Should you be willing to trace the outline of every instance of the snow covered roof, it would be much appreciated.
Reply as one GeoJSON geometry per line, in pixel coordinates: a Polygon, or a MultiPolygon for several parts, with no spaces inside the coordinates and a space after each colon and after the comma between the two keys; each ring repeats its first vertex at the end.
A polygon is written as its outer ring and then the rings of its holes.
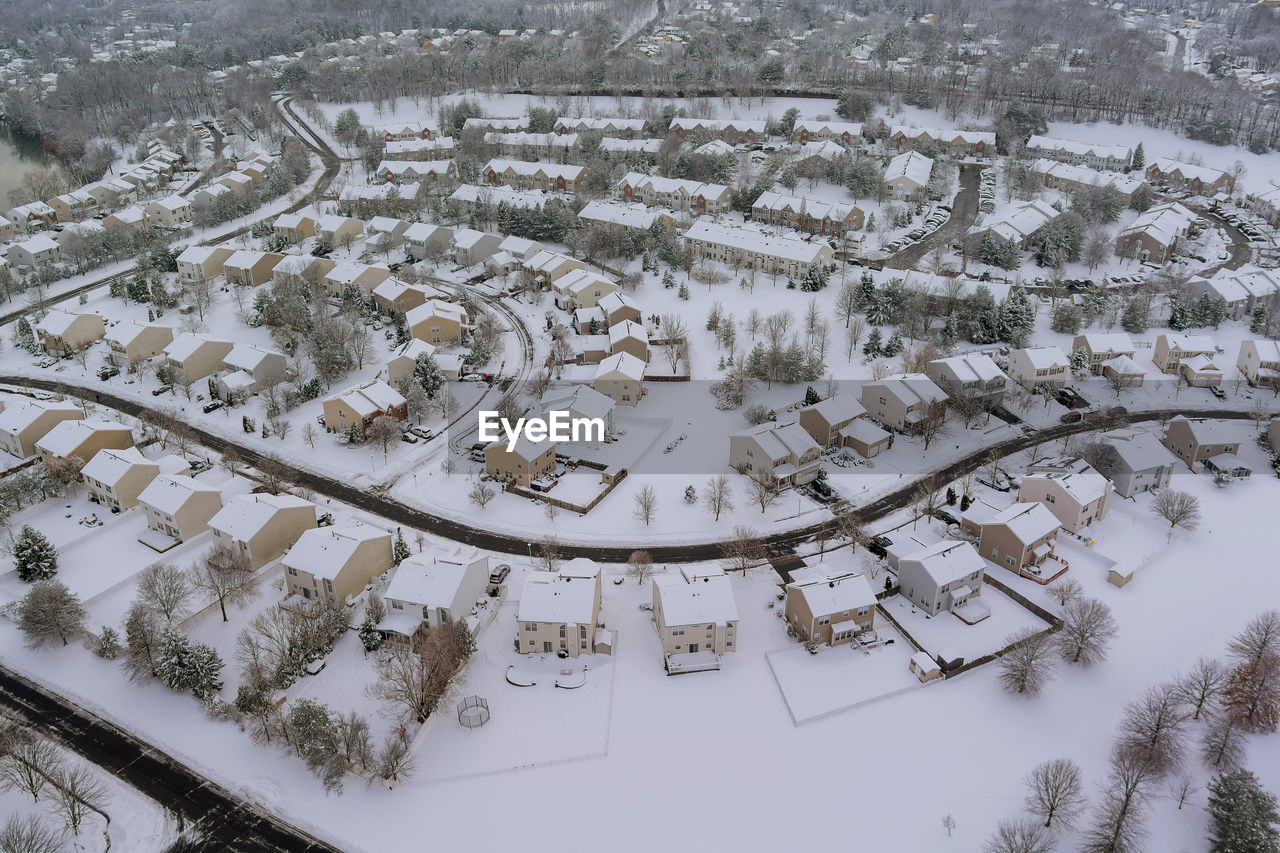
{"type": "Polygon", "coordinates": [[[503,159],[490,159],[484,170],[499,173],[510,171],[517,175],[528,177],[535,176],[540,172],[547,177],[553,179],[562,178],[568,182],[577,181],[585,171],[585,167],[573,165],[503,159]]]}
{"type": "Polygon", "coordinates": [[[967,577],[975,572],[981,574],[985,568],[985,561],[970,543],[945,539],[905,555],[901,560],[918,563],[927,575],[940,587],[967,577]]]}
{"type": "Polygon", "coordinates": [[[86,463],[81,472],[84,476],[113,487],[124,476],[137,465],[156,466],[157,474],[159,470],[157,463],[147,459],[137,448],[132,446],[124,449],[107,448],[99,451],[86,463]]]}
{"type": "Polygon", "coordinates": [[[594,378],[598,380],[616,372],[626,378],[638,381],[643,379],[645,364],[641,359],[627,352],[619,352],[609,356],[601,361],[597,366],[594,378]]]}
{"type": "Polygon", "coordinates": [[[794,593],[803,597],[814,617],[875,606],[876,595],[863,573],[843,572],[833,568],[830,574],[802,581],[794,581],[786,586],[788,594],[794,593]]]}
{"type": "Polygon", "coordinates": [[[1159,336],[1158,340],[1163,339],[1169,350],[1177,350],[1184,353],[1216,353],[1216,345],[1211,337],[1204,335],[1190,335],[1179,333],[1167,333],[1159,336]]]}
{"type": "Polygon", "coordinates": [[[652,581],[662,609],[664,623],[669,627],[705,624],[720,624],[739,620],[730,580],[721,572],[711,572],[706,574],[689,577],[672,574],[657,575],[652,581]]]}
{"type": "Polygon", "coordinates": [[[1050,370],[1065,367],[1069,364],[1069,360],[1060,347],[1054,346],[1024,348],[1013,351],[1026,359],[1032,368],[1036,370],[1050,370]]]}
{"type": "Polygon", "coordinates": [[[437,299],[432,299],[409,310],[405,315],[406,325],[411,328],[430,319],[435,318],[447,319],[460,324],[465,324],[466,320],[465,312],[461,305],[437,299]]]}
{"type": "Polygon", "coordinates": [[[891,375],[870,384],[866,387],[881,387],[909,407],[921,404],[929,404],[947,399],[947,394],[923,373],[901,373],[891,375]]]}
{"type": "Polygon", "coordinates": [[[768,455],[771,461],[777,461],[793,455],[798,458],[807,453],[821,449],[808,432],[795,423],[781,424],[767,422],[733,434],[739,437],[752,437],[764,453],[768,455]]]}
{"type": "Polygon", "coordinates": [[[1088,333],[1080,335],[1077,339],[1092,353],[1102,353],[1106,352],[1129,353],[1135,352],[1135,348],[1129,336],[1125,333],[1088,333]]]}
{"type": "Polygon", "coordinates": [[[810,265],[822,256],[826,244],[818,241],[808,242],[794,232],[778,235],[773,235],[753,223],[746,223],[742,225],[714,222],[702,217],[685,232],[685,241],[697,240],[810,265]]]}
{"type": "Polygon", "coordinates": [[[289,509],[309,506],[315,509],[314,504],[301,498],[287,494],[254,493],[235,495],[208,522],[208,527],[219,531],[238,541],[247,541],[273,521],[279,511],[289,509]]]}
{"type": "Polygon", "coordinates": [[[791,210],[798,214],[803,213],[813,219],[843,221],[856,209],[854,205],[840,202],[829,202],[769,191],[761,194],[753,205],[753,211],[782,211],[791,210]]]}
{"type": "Polygon", "coordinates": [[[984,143],[991,146],[995,145],[995,134],[991,132],[968,131],[925,127],[895,126],[891,130],[891,137],[900,135],[912,139],[926,138],[950,142],[956,140],[969,144],[984,143]]]}
{"type": "Polygon", "coordinates": [[[251,344],[236,343],[223,360],[226,367],[238,369],[251,373],[268,358],[275,356],[283,358],[282,354],[267,350],[251,344]]]}
{"type": "Polygon", "coordinates": [[[624,340],[629,338],[643,341],[647,344],[649,336],[645,327],[631,320],[624,320],[609,327],[608,334],[611,345],[615,345],[624,340]]]}
{"type": "Polygon", "coordinates": [[[671,130],[721,132],[727,130],[734,130],[740,132],[751,131],[758,134],[763,134],[766,129],[766,122],[762,120],[709,119],[685,117],[677,117],[671,120],[671,130]]]}
{"type": "Polygon", "coordinates": [[[1120,232],[1120,237],[1142,232],[1166,246],[1173,244],[1177,238],[1185,234],[1196,219],[1196,215],[1177,202],[1171,202],[1166,204],[1155,206],[1142,213],[1127,227],[1120,232]]]}
{"type": "Polygon", "coordinates": [[[1163,174],[1176,174],[1185,180],[1193,180],[1198,179],[1203,183],[1211,184],[1221,179],[1226,173],[1222,170],[1189,164],[1168,158],[1159,158],[1148,168],[1152,168],[1163,174]]]}
{"type": "Polygon", "coordinates": [[[857,418],[840,429],[839,434],[841,438],[860,442],[869,445],[874,445],[889,438],[891,434],[866,418],[857,418]]]}
{"type": "Polygon", "coordinates": [[[208,344],[224,344],[232,347],[233,342],[218,340],[202,334],[194,333],[181,333],[163,350],[166,357],[180,363],[184,362],[192,356],[202,347],[208,344]]]}
{"type": "Polygon", "coordinates": [[[969,353],[935,360],[929,364],[945,366],[959,382],[986,382],[1006,377],[990,356],[982,353],[969,353]]]}
{"type": "Polygon", "coordinates": [[[57,457],[64,457],[76,450],[83,442],[96,432],[114,432],[123,431],[131,433],[129,428],[117,422],[102,420],[75,419],[61,421],[35,443],[36,449],[57,457]]]}
{"type": "Polygon", "coordinates": [[[1035,151],[1049,151],[1069,153],[1075,156],[1103,159],[1128,160],[1132,149],[1123,145],[1101,145],[1039,135],[1032,135],[1026,144],[1026,148],[1035,151]]]}
{"type": "Polygon", "coordinates": [[[331,527],[315,528],[304,531],[297,541],[280,560],[286,567],[307,572],[318,578],[333,580],[349,564],[357,549],[366,542],[382,538],[390,539],[390,533],[368,525],[356,524],[345,527],[331,527]]]}
{"type": "Polygon", "coordinates": [[[499,245],[499,249],[519,258],[524,258],[541,248],[541,244],[536,241],[514,235],[509,235],[503,239],[499,245]]]}
{"type": "Polygon", "coordinates": [[[829,161],[838,158],[846,153],[846,149],[834,141],[826,140],[812,141],[802,144],[798,156],[801,160],[815,157],[829,161]]]}
{"type": "Polygon", "coordinates": [[[59,401],[21,400],[13,404],[7,406],[0,413],[0,432],[16,434],[27,428],[46,412],[53,411],[68,413],[79,413],[81,408],[69,401],[59,401]]]}
{"type": "Polygon", "coordinates": [[[665,195],[683,193],[691,197],[703,196],[709,199],[718,199],[730,190],[727,186],[716,184],[707,184],[692,180],[670,178],[634,172],[625,174],[619,183],[619,187],[629,186],[640,191],[650,187],[655,193],[665,195]]]}
{"type": "Polygon", "coordinates": [[[222,247],[206,246],[191,246],[184,250],[177,258],[178,263],[187,263],[195,265],[202,264],[217,252],[227,250],[222,247]]]}
{"type": "Polygon", "coordinates": [[[464,249],[473,247],[483,239],[490,236],[496,236],[480,231],[468,228],[456,228],[453,233],[453,241],[456,246],[464,249]]]}
{"type": "Polygon", "coordinates": [[[574,573],[566,574],[563,570],[555,572],[532,572],[525,577],[517,612],[517,622],[564,623],[574,625],[593,625],[597,603],[598,565],[594,575],[586,576],[581,566],[574,568],[574,573]]]}
{"type": "Polygon", "coordinates": [[[811,136],[820,134],[825,131],[834,136],[839,136],[847,133],[852,136],[857,136],[862,133],[863,125],[859,123],[809,120],[796,121],[794,128],[795,132],[806,132],[811,136]]]}
{"type": "Polygon", "coordinates": [[[450,200],[462,203],[475,204],[481,203],[519,208],[540,208],[548,198],[547,194],[541,191],[529,190],[521,190],[505,186],[480,186],[472,184],[463,184],[458,186],[450,196],[450,200]]]}
{"type": "Polygon", "coordinates": [[[670,214],[663,211],[653,209],[639,203],[630,204],[606,201],[594,201],[587,204],[578,214],[579,219],[628,228],[647,230],[658,217],[670,218],[670,214]]]}
{"type": "Polygon", "coordinates": [[[858,418],[866,414],[866,409],[854,395],[837,395],[820,401],[800,410],[817,412],[828,424],[838,423],[853,418],[858,418]]]}
{"type": "Polygon", "coordinates": [[[360,387],[348,390],[329,399],[339,399],[348,405],[362,417],[370,417],[405,404],[405,398],[383,381],[375,380],[360,387]]]}
{"type": "MultiPolygon", "coordinates": [[[[693,149],[694,154],[710,156],[725,156],[734,154],[736,149],[728,143],[720,139],[714,139],[693,149]]],[[[619,143],[657,143],[660,148],[661,140],[605,140],[601,142],[609,141],[619,143]]]]}
{"type": "Polygon", "coordinates": [[[179,511],[198,493],[211,493],[220,494],[220,490],[215,487],[198,481],[188,475],[174,474],[160,474],[152,480],[139,496],[139,502],[159,512],[171,515],[179,511]]]}
{"type": "Polygon", "coordinates": [[[1102,367],[1111,371],[1120,376],[1124,376],[1145,375],[1145,370],[1127,355],[1121,354],[1102,362],[1102,367]]]}
{"type": "Polygon", "coordinates": [[[426,341],[416,338],[411,338],[408,342],[395,353],[393,358],[405,357],[416,361],[419,356],[424,354],[429,355],[434,354],[436,347],[426,341]]]}
{"type": "Polygon", "coordinates": [[[71,327],[82,314],[75,314],[55,309],[48,312],[44,318],[35,324],[36,332],[43,332],[56,337],[64,335],[71,327]]]}
{"type": "Polygon", "coordinates": [[[487,560],[474,547],[459,544],[452,551],[434,550],[430,553],[418,553],[405,558],[396,569],[385,593],[385,598],[428,607],[435,607],[451,605],[466,574],[468,566],[479,560],[487,560]]]}
{"type": "Polygon", "coordinates": [[[586,385],[575,385],[568,388],[551,388],[542,395],[538,405],[544,410],[567,410],[584,417],[598,417],[604,420],[615,407],[615,403],[613,399],[586,385]]]}
{"type": "Polygon", "coordinates": [[[1173,464],[1175,458],[1153,433],[1137,433],[1129,436],[1108,436],[1107,441],[1115,449],[1120,460],[1132,471],[1141,471],[1173,464]]]}
{"type": "Polygon", "coordinates": [[[413,242],[424,243],[442,230],[449,234],[448,229],[430,223],[418,222],[409,225],[402,235],[406,241],[413,242]]]}
{"type": "Polygon", "coordinates": [[[1007,208],[1000,215],[987,218],[980,224],[970,229],[970,233],[979,233],[989,231],[1010,242],[1021,242],[1061,214],[1044,200],[1036,200],[1017,204],[1007,208]]]}
{"type": "Polygon", "coordinates": [[[1026,474],[1023,480],[1024,487],[1028,481],[1055,481],[1073,499],[1082,507],[1105,496],[1108,483],[1107,479],[1086,463],[1081,460],[1069,470],[1057,471],[1045,471],[1026,474]]]}

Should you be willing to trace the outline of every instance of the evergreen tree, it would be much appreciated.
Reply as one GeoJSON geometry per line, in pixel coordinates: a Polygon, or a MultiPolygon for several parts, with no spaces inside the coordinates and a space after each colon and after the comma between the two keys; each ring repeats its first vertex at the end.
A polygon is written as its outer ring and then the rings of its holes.
{"type": "Polygon", "coordinates": [[[1133,151],[1131,167],[1134,170],[1141,170],[1145,169],[1145,150],[1142,142],[1139,142],[1133,151]]]}
{"type": "Polygon", "coordinates": [[[37,349],[32,328],[26,317],[19,317],[16,327],[15,340],[18,347],[34,353],[37,349]]]}
{"type": "Polygon", "coordinates": [[[1092,373],[1092,368],[1089,353],[1083,346],[1074,350],[1070,357],[1070,369],[1072,374],[1077,380],[1082,381],[1088,378],[1092,373]]]}
{"type": "Polygon", "coordinates": [[[1212,324],[1214,313],[1214,299],[1207,291],[1200,294],[1191,307],[1190,312],[1192,325],[1196,327],[1204,327],[1212,324]]]}
{"type": "Polygon", "coordinates": [[[1257,335],[1266,335],[1269,324],[1269,319],[1267,305],[1259,301],[1251,315],[1250,333],[1257,335]]]}
{"type": "Polygon", "coordinates": [[[882,352],[885,357],[892,357],[897,355],[904,349],[904,344],[899,332],[895,329],[882,348],[882,352]]]}
{"type": "Polygon", "coordinates": [[[820,402],[820,397],[812,385],[806,387],[805,395],[803,401],[803,406],[809,406],[820,402]]]}
{"type": "Polygon", "coordinates": [[[1150,319],[1150,304],[1146,299],[1140,296],[1135,296],[1128,301],[1121,319],[1121,327],[1130,334],[1143,334],[1148,330],[1150,319]]]}
{"type": "Polygon", "coordinates": [[[1175,331],[1182,331],[1191,328],[1193,324],[1193,317],[1184,300],[1174,300],[1171,306],[1168,326],[1175,331]]]}
{"type": "Polygon", "coordinates": [[[863,347],[863,352],[866,357],[871,358],[877,357],[882,353],[883,339],[882,333],[879,327],[873,327],[868,335],[866,342],[863,347]]]}
{"type": "Polygon", "coordinates": [[[422,353],[415,360],[413,376],[418,382],[429,399],[433,399],[445,380],[433,356],[428,353],[422,353]]]}
{"type": "Polygon", "coordinates": [[[161,632],[156,673],[161,682],[171,689],[180,692],[189,692],[200,702],[206,701],[222,688],[221,673],[224,664],[215,650],[210,646],[194,641],[172,626],[166,626],[161,632]]]}
{"type": "Polygon", "coordinates": [[[955,312],[953,311],[947,314],[941,332],[941,341],[943,345],[948,347],[954,345],[959,339],[959,330],[955,312]]]}
{"type": "Polygon", "coordinates": [[[112,626],[103,626],[100,633],[99,638],[94,648],[95,654],[104,659],[113,660],[118,656],[121,650],[120,640],[118,632],[112,626]]]}
{"type": "Polygon", "coordinates": [[[1210,795],[1207,807],[1212,823],[1210,853],[1278,853],[1280,849],[1280,830],[1276,826],[1280,821],[1280,813],[1277,809],[1277,798],[1263,788],[1253,773],[1244,769],[1220,775],[1207,784],[1210,795]]]}
{"type": "Polygon", "coordinates": [[[374,651],[381,647],[385,640],[385,635],[376,627],[385,615],[385,608],[380,598],[371,595],[366,606],[365,616],[358,630],[358,635],[366,651],[374,651]]]}
{"type": "Polygon", "coordinates": [[[870,271],[865,271],[862,275],[859,283],[859,287],[861,295],[861,306],[866,307],[874,298],[876,290],[875,280],[870,271]]]}
{"type": "Polygon", "coordinates": [[[966,298],[961,306],[959,323],[962,336],[975,344],[989,344],[998,341],[998,310],[990,290],[984,285],[979,285],[972,295],[966,298]]]}
{"type": "Polygon", "coordinates": [[[29,524],[24,524],[12,545],[12,554],[18,578],[25,582],[31,582],[52,579],[58,570],[57,551],[43,534],[29,524]]]}
{"type": "Polygon", "coordinates": [[[1015,287],[1001,304],[997,318],[999,339],[1015,346],[1022,346],[1035,327],[1036,309],[1023,289],[1015,287]]]}
{"type": "Polygon", "coordinates": [[[687,283],[683,282],[679,284],[678,298],[687,302],[690,298],[690,294],[687,283]]]}
{"type": "Polygon", "coordinates": [[[1052,312],[1050,327],[1055,332],[1073,335],[1078,334],[1083,322],[1083,312],[1080,307],[1070,302],[1062,301],[1055,306],[1052,312]]]}
{"type": "Polygon", "coordinates": [[[410,556],[411,552],[404,539],[401,531],[397,529],[396,537],[393,543],[393,551],[392,558],[394,566],[398,566],[402,561],[410,556]]]}
{"type": "Polygon", "coordinates": [[[893,315],[891,297],[886,289],[882,288],[874,291],[865,308],[865,312],[868,322],[874,325],[883,325],[893,322],[893,315]]]}
{"type": "Polygon", "coordinates": [[[670,268],[663,273],[662,280],[663,287],[666,289],[674,288],[676,283],[670,268]]]}
{"type": "Polygon", "coordinates": [[[766,368],[766,351],[763,343],[761,342],[756,344],[748,357],[746,366],[748,374],[754,377],[761,378],[765,378],[766,368]]]}

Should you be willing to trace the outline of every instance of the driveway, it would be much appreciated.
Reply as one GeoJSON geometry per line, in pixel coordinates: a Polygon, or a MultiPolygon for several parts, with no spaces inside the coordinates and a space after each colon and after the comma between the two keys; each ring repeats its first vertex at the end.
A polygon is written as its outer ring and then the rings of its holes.
{"type": "Polygon", "coordinates": [[[939,229],[918,242],[901,250],[886,262],[885,267],[904,270],[912,269],[938,245],[948,250],[952,243],[962,240],[976,218],[978,209],[980,176],[983,168],[972,164],[961,164],[959,176],[960,188],[952,204],[952,215],[939,229]]]}

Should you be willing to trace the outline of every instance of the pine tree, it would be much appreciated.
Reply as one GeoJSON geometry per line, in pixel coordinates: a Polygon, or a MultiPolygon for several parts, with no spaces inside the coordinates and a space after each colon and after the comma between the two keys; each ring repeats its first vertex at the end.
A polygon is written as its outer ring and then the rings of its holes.
{"type": "Polygon", "coordinates": [[[15,341],[18,347],[31,352],[35,352],[36,346],[32,328],[26,317],[20,317],[16,325],[15,341]]]}
{"type": "Polygon", "coordinates": [[[222,688],[221,673],[223,662],[212,647],[192,640],[174,627],[166,626],[161,633],[158,652],[157,677],[169,688],[178,692],[189,692],[197,699],[204,702],[222,688]]]}
{"type": "Polygon", "coordinates": [[[682,282],[679,287],[678,294],[678,298],[687,302],[690,298],[690,293],[686,282],[682,282]]]}
{"type": "Polygon", "coordinates": [[[663,273],[662,280],[663,287],[666,289],[671,289],[675,287],[676,282],[673,273],[668,269],[663,273]]]}
{"type": "Polygon", "coordinates": [[[1268,310],[1266,304],[1260,301],[1255,307],[1251,315],[1250,333],[1257,335],[1266,335],[1269,324],[1268,310]]]}
{"type": "Polygon", "coordinates": [[[118,656],[121,650],[118,632],[112,626],[104,626],[101,630],[98,641],[94,648],[95,654],[104,659],[113,660],[118,656]]]}
{"type": "Polygon", "coordinates": [[[1145,153],[1143,144],[1140,141],[1133,151],[1131,166],[1133,170],[1141,170],[1145,169],[1145,153]]]}
{"type": "Polygon", "coordinates": [[[863,354],[869,358],[876,358],[882,353],[883,337],[881,330],[877,327],[873,327],[868,335],[866,342],[863,347],[863,354]]]}
{"type": "Polygon", "coordinates": [[[892,357],[897,355],[904,349],[904,343],[896,328],[882,348],[882,354],[886,357],[892,357]]]}
{"type": "Polygon", "coordinates": [[[14,542],[12,548],[12,555],[19,579],[25,582],[31,582],[51,579],[55,576],[58,566],[56,550],[44,535],[29,524],[24,524],[14,542]]]}
{"type": "Polygon", "coordinates": [[[810,406],[820,402],[820,397],[812,385],[806,387],[805,394],[802,405],[806,406],[810,406]]]}
{"type": "Polygon", "coordinates": [[[1210,853],[1277,853],[1280,849],[1280,830],[1275,826],[1280,820],[1276,797],[1263,789],[1255,775],[1247,770],[1221,774],[1207,785],[1210,795],[1207,808],[1212,822],[1210,853]]]}
{"type": "Polygon", "coordinates": [[[1140,296],[1136,296],[1127,301],[1121,321],[1122,329],[1131,334],[1142,334],[1146,332],[1149,326],[1150,303],[1144,298],[1140,296]]]}
{"type": "Polygon", "coordinates": [[[959,332],[955,312],[949,312],[946,317],[941,332],[941,339],[944,346],[952,346],[959,340],[959,332]]]}
{"type": "Polygon", "coordinates": [[[1171,306],[1168,326],[1175,331],[1182,331],[1191,328],[1193,324],[1193,318],[1191,312],[1187,307],[1184,300],[1174,300],[1171,306]]]}
{"type": "Polygon", "coordinates": [[[414,377],[419,383],[429,399],[433,399],[445,380],[434,358],[428,353],[422,353],[416,358],[413,373],[414,377]]]}
{"type": "Polygon", "coordinates": [[[393,551],[392,558],[394,566],[398,566],[402,561],[410,556],[411,552],[404,539],[401,531],[397,528],[397,533],[393,545],[393,551]]]}
{"type": "Polygon", "coordinates": [[[1020,288],[1014,288],[1000,305],[997,317],[999,339],[1015,346],[1021,346],[1034,329],[1036,310],[1025,291],[1020,288]]]}
{"type": "Polygon", "coordinates": [[[1079,381],[1083,381],[1089,377],[1092,373],[1092,367],[1089,352],[1083,346],[1074,350],[1070,357],[1070,369],[1073,376],[1079,381]]]}

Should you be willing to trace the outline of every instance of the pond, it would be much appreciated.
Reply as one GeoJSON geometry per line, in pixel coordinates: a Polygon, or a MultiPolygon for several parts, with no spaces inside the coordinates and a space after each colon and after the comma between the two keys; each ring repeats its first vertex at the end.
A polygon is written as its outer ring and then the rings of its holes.
{"type": "Polygon", "coordinates": [[[36,139],[12,134],[6,126],[0,124],[0,212],[11,207],[9,192],[21,185],[23,177],[28,171],[55,161],[36,139]]]}

